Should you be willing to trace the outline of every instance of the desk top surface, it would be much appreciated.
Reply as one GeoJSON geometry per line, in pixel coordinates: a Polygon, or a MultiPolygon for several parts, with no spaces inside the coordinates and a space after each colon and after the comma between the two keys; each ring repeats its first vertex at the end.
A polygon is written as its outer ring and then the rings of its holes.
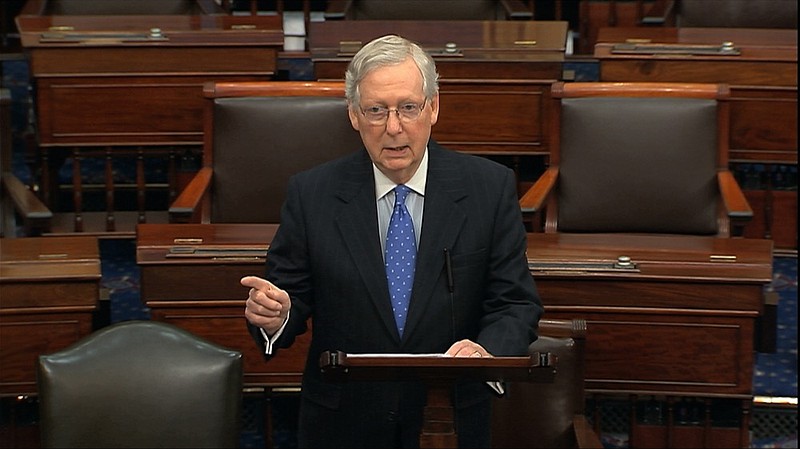
{"type": "Polygon", "coordinates": [[[738,45],[751,47],[756,46],[766,46],[797,47],[797,29],[765,29],[743,28],[698,28],[686,27],[682,28],[670,27],[606,27],[599,29],[597,43],[622,42],[631,39],[668,43],[717,44],[728,41],[738,45]]]}
{"type": "MultiPolygon", "coordinates": [[[[773,241],[764,239],[722,238],[694,236],[600,234],[528,233],[528,254],[530,269],[534,274],[626,277],[647,278],[691,278],[728,279],[737,282],[767,283],[771,281],[773,241]],[[614,266],[620,262],[620,257],[627,257],[633,266],[623,264],[622,269],[614,266]]],[[[140,224],[137,228],[137,262],[141,265],[177,263],[216,263],[236,261],[238,255],[243,262],[262,263],[277,228],[277,224],[140,224]]]]}
{"type": "Polygon", "coordinates": [[[86,279],[99,281],[101,277],[101,267],[97,237],[89,236],[47,237],[5,238],[0,239],[0,283],[31,282],[40,282],[46,280],[75,280],[86,279]]]}
{"type": "Polygon", "coordinates": [[[233,44],[267,45],[283,47],[283,22],[279,15],[261,15],[239,16],[218,13],[209,13],[204,10],[215,6],[212,2],[195,0],[173,1],[170,6],[164,2],[152,0],[148,2],[137,1],[138,9],[132,10],[130,0],[104,0],[100,2],[84,2],[44,0],[30,0],[16,19],[23,47],[51,47],[138,46],[162,47],[192,45],[221,46],[233,44]]]}
{"type": "Polygon", "coordinates": [[[93,259],[99,259],[98,237],[90,236],[69,236],[57,237],[0,238],[0,264],[36,263],[49,261],[56,262],[71,261],[93,259]]]}
{"type": "Polygon", "coordinates": [[[599,59],[620,59],[633,58],[710,60],[729,61],[797,62],[797,30],[769,29],[705,28],[661,28],[639,27],[619,27],[617,28],[602,28],[598,34],[598,42],[595,47],[594,56],[599,59]],[[727,42],[735,51],[708,52],[706,47],[721,46],[727,42]],[[639,47],[637,52],[629,50],[621,51],[620,45],[639,47]]]}
{"type": "Polygon", "coordinates": [[[749,283],[767,283],[771,281],[773,241],[764,239],[722,238],[691,236],[653,235],[528,233],[528,254],[530,270],[537,276],[567,276],[592,278],[669,279],[673,280],[702,279],[749,283]]]}
{"type": "Polygon", "coordinates": [[[255,263],[263,263],[270,243],[278,228],[278,224],[138,224],[137,229],[137,263],[141,265],[160,264],[210,264],[226,262],[255,263]]]}
{"type": "Polygon", "coordinates": [[[437,59],[454,61],[476,59],[529,59],[562,60],[565,52],[568,23],[562,21],[396,21],[348,20],[344,21],[312,22],[309,26],[308,39],[312,59],[349,59],[365,43],[379,36],[395,33],[417,42],[437,59]],[[447,44],[451,44],[455,47],[448,52],[447,44]]]}

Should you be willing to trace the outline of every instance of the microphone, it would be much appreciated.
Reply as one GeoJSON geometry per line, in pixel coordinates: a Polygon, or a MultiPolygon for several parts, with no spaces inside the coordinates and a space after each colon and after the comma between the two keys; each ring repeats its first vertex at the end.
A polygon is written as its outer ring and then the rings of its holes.
{"type": "Polygon", "coordinates": [[[451,312],[452,340],[454,343],[456,340],[455,336],[456,332],[456,321],[454,305],[454,280],[453,275],[451,258],[449,250],[445,247],[443,250],[444,255],[445,269],[447,279],[451,312]]]}

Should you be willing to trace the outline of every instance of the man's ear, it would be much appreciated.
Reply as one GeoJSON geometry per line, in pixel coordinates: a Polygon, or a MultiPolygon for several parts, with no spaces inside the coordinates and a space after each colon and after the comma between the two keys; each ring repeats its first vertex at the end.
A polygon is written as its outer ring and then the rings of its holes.
{"type": "Polygon", "coordinates": [[[437,93],[430,101],[431,113],[431,117],[430,122],[431,126],[435,125],[438,121],[439,107],[439,94],[437,93]]]}
{"type": "Polygon", "coordinates": [[[360,128],[360,124],[359,122],[357,113],[353,108],[348,105],[348,114],[351,124],[351,125],[356,131],[360,131],[359,126],[360,128]]]}

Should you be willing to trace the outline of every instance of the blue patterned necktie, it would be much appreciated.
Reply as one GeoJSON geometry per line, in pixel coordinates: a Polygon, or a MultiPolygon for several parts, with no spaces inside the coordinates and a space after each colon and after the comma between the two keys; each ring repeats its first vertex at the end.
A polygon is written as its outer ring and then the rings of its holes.
{"type": "Polygon", "coordinates": [[[414,228],[412,219],[405,204],[406,197],[411,190],[406,185],[398,185],[395,189],[395,203],[387,234],[385,260],[385,265],[390,295],[397,326],[399,333],[403,335],[414,278],[416,251],[416,244],[414,228]]]}

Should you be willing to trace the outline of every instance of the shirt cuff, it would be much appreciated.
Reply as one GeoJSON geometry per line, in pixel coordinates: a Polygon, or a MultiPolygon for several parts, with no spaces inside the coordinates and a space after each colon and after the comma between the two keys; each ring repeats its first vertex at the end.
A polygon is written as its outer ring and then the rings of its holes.
{"type": "Polygon", "coordinates": [[[274,352],[274,343],[282,334],[288,322],[291,311],[289,311],[285,320],[279,329],[275,333],[271,338],[263,328],[259,328],[265,342],[265,355],[272,355],[274,352]]]}
{"type": "Polygon", "coordinates": [[[487,385],[493,389],[497,394],[501,396],[504,395],[504,383],[501,381],[487,381],[487,385]]]}

